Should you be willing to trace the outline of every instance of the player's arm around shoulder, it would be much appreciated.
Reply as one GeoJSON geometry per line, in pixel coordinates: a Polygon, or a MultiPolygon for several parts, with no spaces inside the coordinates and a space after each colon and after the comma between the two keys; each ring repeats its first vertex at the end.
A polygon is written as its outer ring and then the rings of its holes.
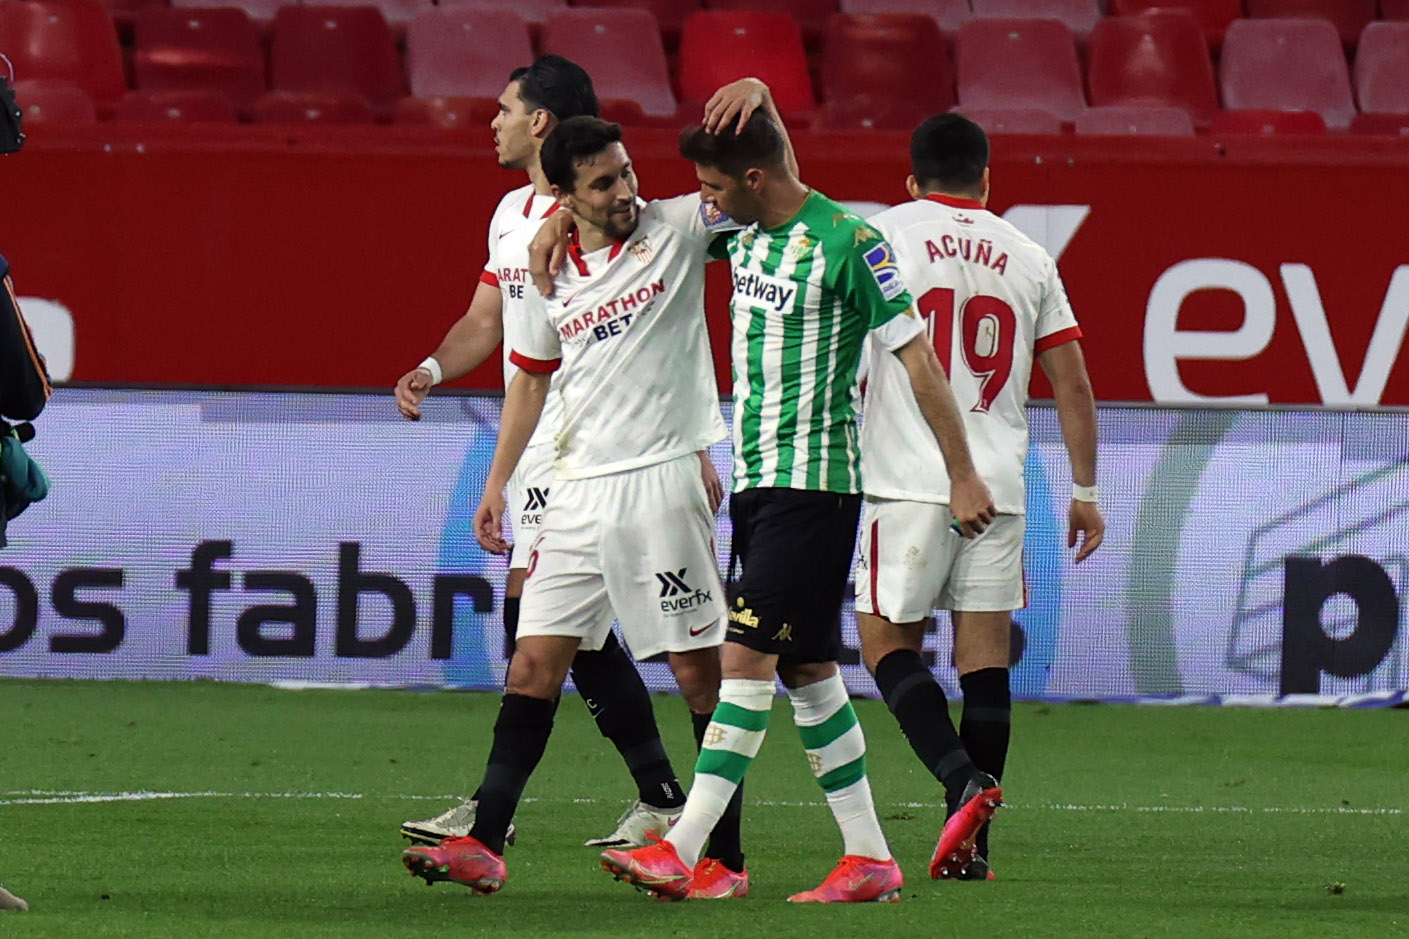
{"type": "Polygon", "coordinates": [[[569,245],[569,239],[575,223],[571,211],[560,210],[547,217],[529,244],[529,265],[530,275],[539,294],[543,297],[552,297],[555,292],[555,279],[562,269],[569,245]]]}
{"type": "Polygon", "coordinates": [[[1038,362],[1053,387],[1060,427],[1072,467],[1073,495],[1069,511],[1068,547],[1076,547],[1080,535],[1080,546],[1073,560],[1078,564],[1092,554],[1102,543],[1106,524],[1099,506],[1096,478],[1097,420],[1093,391],[1079,342],[1071,340],[1038,352],[1038,362]]]}

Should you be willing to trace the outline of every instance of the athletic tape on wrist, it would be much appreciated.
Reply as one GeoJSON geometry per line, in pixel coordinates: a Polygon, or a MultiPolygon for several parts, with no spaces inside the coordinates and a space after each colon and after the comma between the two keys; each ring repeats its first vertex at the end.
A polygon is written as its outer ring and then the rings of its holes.
{"type": "Polygon", "coordinates": [[[437,359],[433,356],[429,356],[417,367],[425,370],[431,374],[431,385],[439,385],[444,379],[443,369],[437,359]]]}

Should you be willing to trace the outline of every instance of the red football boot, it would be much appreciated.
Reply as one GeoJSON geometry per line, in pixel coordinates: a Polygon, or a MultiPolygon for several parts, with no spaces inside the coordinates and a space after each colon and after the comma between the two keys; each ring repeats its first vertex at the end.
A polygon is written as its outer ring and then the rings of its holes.
{"type": "Polygon", "coordinates": [[[903,880],[899,864],[893,859],[883,861],[854,855],[847,855],[840,860],[837,866],[818,887],[789,897],[789,902],[899,902],[903,880]]]}
{"type": "Polygon", "coordinates": [[[687,898],[694,873],[680,858],[673,844],[665,840],[657,840],[645,847],[628,850],[610,849],[601,853],[603,870],[661,900],[682,900],[687,898]]]}
{"type": "Polygon", "coordinates": [[[413,875],[422,877],[428,885],[440,881],[452,881],[469,887],[477,893],[486,895],[498,891],[507,880],[506,866],[501,856],[495,853],[474,837],[467,836],[462,838],[449,838],[436,845],[415,845],[402,851],[402,862],[413,875]]]}
{"type": "Polygon", "coordinates": [[[1002,792],[993,776],[980,772],[968,782],[961,797],[959,808],[946,821],[930,863],[930,874],[933,879],[959,878],[961,872],[975,857],[974,841],[982,826],[990,820],[1002,802],[1002,792]]]}

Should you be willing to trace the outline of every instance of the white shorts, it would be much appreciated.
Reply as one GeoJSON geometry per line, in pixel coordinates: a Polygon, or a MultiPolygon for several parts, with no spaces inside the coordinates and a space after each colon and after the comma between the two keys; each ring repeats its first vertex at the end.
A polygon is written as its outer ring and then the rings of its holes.
{"type": "Polygon", "coordinates": [[[587,479],[554,481],[553,496],[529,556],[517,636],[577,636],[584,651],[601,649],[615,617],[632,654],[639,660],[665,651],[680,652],[720,645],[724,638],[726,605],[715,552],[715,521],[701,477],[699,458],[694,454],[635,470],[587,479]]]}
{"type": "Polygon", "coordinates": [[[881,615],[895,624],[922,621],[936,608],[972,612],[1016,610],[1026,606],[1022,561],[1025,515],[998,515],[980,536],[967,540],[951,529],[953,517],[946,505],[867,498],[863,512],[859,563],[856,575],[856,611],[881,615]]]}
{"type": "Polygon", "coordinates": [[[550,443],[535,446],[525,450],[507,486],[506,512],[510,526],[512,547],[509,565],[510,569],[527,568],[529,552],[537,535],[555,473],[556,448],[550,443]]]}

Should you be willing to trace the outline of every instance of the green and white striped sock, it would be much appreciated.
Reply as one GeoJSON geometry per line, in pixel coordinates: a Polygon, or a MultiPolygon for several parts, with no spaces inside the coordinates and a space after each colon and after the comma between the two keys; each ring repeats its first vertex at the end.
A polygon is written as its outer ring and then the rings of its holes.
{"type": "Polygon", "coordinates": [[[789,691],[796,724],[814,774],[822,788],[843,836],[845,854],[887,860],[891,855],[878,821],[866,772],[865,739],[840,674],[789,691]]]}
{"type": "Polygon", "coordinates": [[[720,687],[720,702],[705,733],[692,784],[682,815],[667,837],[684,863],[694,867],[708,838],[761,746],[775,692],[774,682],[770,680],[724,679],[720,687]]]}

